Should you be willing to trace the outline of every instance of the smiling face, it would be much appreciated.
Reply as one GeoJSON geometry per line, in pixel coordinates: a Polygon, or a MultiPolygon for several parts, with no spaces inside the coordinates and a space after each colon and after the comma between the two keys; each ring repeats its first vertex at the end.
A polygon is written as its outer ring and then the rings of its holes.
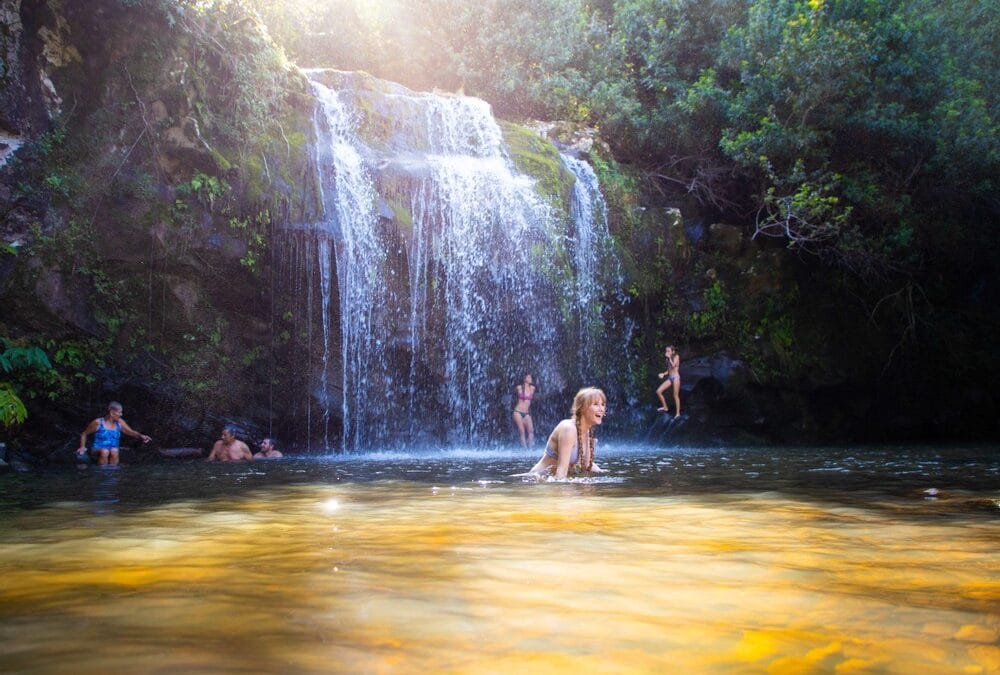
{"type": "Polygon", "coordinates": [[[111,422],[115,422],[121,418],[123,414],[123,409],[120,407],[110,406],[107,412],[106,419],[111,422]]]}
{"type": "Polygon", "coordinates": [[[603,395],[597,395],[585,405],[583,412],[583,418],[585,422],[592,426],[601,424],[606,413],[606,400],[603,395]]]}
{"type": "Polygon", "coordinates": [[[524,385],[532,385],[533,383],[533,379],[531,373],[526,373],[523,381],[524,385]]]}
{"type": "Polygon", "coordinates": [[[598,388],[586,388],[580,390],[574,398],[574,402],[571,411],[572,416],[582,422],[585,426],[590,427],[601,424],[606,413],[606,395],[598,388]]]}

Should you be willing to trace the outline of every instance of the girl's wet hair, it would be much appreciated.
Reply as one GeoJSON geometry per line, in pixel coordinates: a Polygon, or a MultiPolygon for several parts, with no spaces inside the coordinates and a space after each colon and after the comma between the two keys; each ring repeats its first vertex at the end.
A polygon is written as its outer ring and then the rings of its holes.
{"type": "Polygon", "coordinates": [[[587,387],[578,391],[574,398],[570,412],[576,426],[578,437],[578,458],[577,467],[587,471],[591,471],[594,460],[594,449],[596,437],[595,428],[591,427],[588,433],[589,449],[586,468],[582,466],[584,450],[583,435],[581,420],[584,409],[598,397],[606,403],[607,397],[601,389],[593,387],[587,387]]]}

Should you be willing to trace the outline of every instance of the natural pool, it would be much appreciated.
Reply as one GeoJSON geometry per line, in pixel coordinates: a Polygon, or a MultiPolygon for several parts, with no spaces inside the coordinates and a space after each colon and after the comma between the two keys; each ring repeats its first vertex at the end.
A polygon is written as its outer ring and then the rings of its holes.
{"type": "Polygon", "coordinates": [[[168,463],[79,469],[65,467],[0,475],[0,671],[21,673],[636,672],[721,673],[746,672],[1000,673],[1000,452],[995,448],[651,449],[611,443],[598,450],[609,476],[565,484],[534,484],[512,476],[537,458],[519,451],[462,450],[298,458],[251,464],[168,463]]]}

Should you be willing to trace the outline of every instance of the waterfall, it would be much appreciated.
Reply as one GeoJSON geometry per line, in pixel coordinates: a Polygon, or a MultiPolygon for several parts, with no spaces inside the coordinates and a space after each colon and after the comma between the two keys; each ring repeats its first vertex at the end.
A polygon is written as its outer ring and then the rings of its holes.
{"type": "MultiPolygon", "coordinates": [[[[313,90],[319,102],[317,133],[320,140],[318,164],[325,217],[316,227],[332,236],[320,240],[318,251],[322,300],[321,317],[324,345],[320,384],[324,402],[324,442],[329,445],[330,387],[331,311],[332,275],[331,247],[336,257],[337,285],[340,299],[339,316],[351,318],[341,322],[340,332],[343,432],[345,443],[353,447],[359,445],[364,430],[362,422],[377,423],[375,419],[364,419],[371,376],[386,371],[383,346],[386,340],[385,327],[375,319],[379,311],[390,299],[380,292],[380,272],[384,266],[386,247],[379,237],[378,222],[374,209],[375,193],[372,178],[359,151],[360,142],[355,136],[349,112],[335,92],[315,83],[313,90]]],[[[381,437],[381,428],[368,430],[381,437]]]]}
{"type": "Polygon", "coordinates": [[[576,305],[579,309],[578,342],[581,356],[578,374],[581,383],[591,382],[604,388],[611,398],[617,398],[620,406],[627,403],[634,406],[634,394],[627,393],[631,379],[626,371],[630,363],[629,353],[633,331],[633,323],[619,311],[628,302],[624,287],[623,275],[608,226],[608,210],[595,170],[585,161],[564,153],[560,157],[575,178],[570,204],[575,272],[574,292],[576,305]]]}
{"type": "Polygon", "coordinates": [[[306,224],[317,249],[323,346],[315,399],[323,404],[324,440],[329,444],[330,420],[340,414],[344,449],[376,447],[383,443],[490,443],[511,438],[512,389],[526,371],[533,374],[540,391],[533,412],[544,427],[565,416],[567,399],[579,387],[609,376],[608,360],[623,361],[618,334],[608,345],[604,302],[622,302],[620,274],[607,226],[607,211],[593,171],[584,161],[562,155],[559,169],[573,185],[571,203],[561,207],[540,194],[535,179],[519,172],[505,148],[503,134],[484,100],[419,93],[388,83],[357,85],[357,75],[314,70],[309,77],[318,102],[316,159],[325,215],[317,223],[306,224]]]}
{"type": "MultiPolygon", "coordinates": [[[[610,235],[607,228],[607,209],[595,172],[585,161],[564,154],[560,156],[575,177],[570,207],[573,226],[573,257],[576,271],[574,292],[576,305],[580,310],[578,330],[581,357],[581,365],[593,363],[598,350],[602,347],[598,343],[602,324],[601,308],[596,302],[602,297],[601,280],[597,274],[603,267],[599,264],[609,257],[610,235]]],[[[593,375],[582,368],[577,374],[584,379],[593,375]]],[[[620,284],[620,274],[612,277],[616,292],[620,284]]]]}

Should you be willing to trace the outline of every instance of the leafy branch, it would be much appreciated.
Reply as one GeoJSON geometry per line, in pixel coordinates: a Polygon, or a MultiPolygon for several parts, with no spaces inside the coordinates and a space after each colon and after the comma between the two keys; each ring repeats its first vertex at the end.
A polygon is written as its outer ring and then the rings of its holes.
{"type": "MultiPolygon", "coordinates": [[[[4,373],[11,373],[16,370],[31,369],[42,371],[53,370],[48,358],[42,349],[32,346],[22,346],[15,344],[7,338],[0,338],[0,342],[4,347],[4,351],[0,355],[0,366],[4,373]]],[[[6,381],[0,381],[0,424],[7,428],[24,422],[27,417],[27,410],[13,384],[6,381]]]]}

